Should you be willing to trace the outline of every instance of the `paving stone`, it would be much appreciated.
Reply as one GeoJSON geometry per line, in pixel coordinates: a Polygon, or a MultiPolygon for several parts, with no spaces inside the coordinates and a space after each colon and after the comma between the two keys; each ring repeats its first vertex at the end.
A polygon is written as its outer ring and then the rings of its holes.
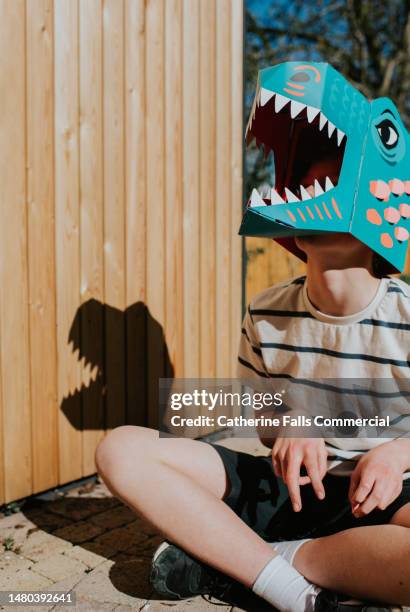
{"type": "MultiPolygon", "coordinates": [[[[92,598],[93,600],[107,604],[109,603],[118,605],[123,604],[133,606],[133,610],[139,610],[146,601],[145,593],[140,586],[141,582],[141,574],[136,570],[140,569],[135,562],[128,569],[125,564],[118,564],[111,561],[106,561],[86,575],[77,586],[75,590],[78,598],[92,598]],[[117,572],[113,572],[114,566],[122,565],[117,572]]],[[[142,563],[138,564],[142,567],[142,563]]]]}
{"type": "Polygon", "coordinates": [[[118,553],[117,547],[113,545],[108,542],[102,542],[104,543],[93,541],[85,542],[80,545],[86,550],[105,558],[106,560],[109,559],[117,553],[118,553]]]}
{"type": "Polygon", "coordinates": [[[14,513],[5,517],[1,519],[0,525],[2,530],[5,529],[10,529],[16,526],[27,523],[28,520],[21,511],[17,513],[14,513]]]}
{"type": "Polygon", "coordinates": [[[106,561],[106,557],[102,555],[97,554],[87,549],[82,546],[74,546],[63,553],[70,558],[79,560],[89,568],[93,569],[102,563],[106,561]]]}
{"type": "Polygon", "coordinates": [[[70,542],[47,533],[40,530],[33,533],[23,542],[20,549],[21,555],[34,561],[38,561],[46,558],[63,551],[72,546],[70,542]]]}
{"type": "Polygon", "coordinates": [[[77,559],[74,559],[62,554],[56,554],[40,561],[32,566],[32,570],[48,578],[54,582],[60,581],[74,574],[84,572],[86,571],[87,566],[77,559]]]}
{"type": "Polygon", "coordinates": [[[217,612],[218,609],[222,612],[230,612],[232,606],[226,605],[215,599],[213,604],[200,597],[195,598],[178,602],[165,600],[149,600],[141,610],[141,612],[166,612],[166,610],[174,612],[217,612]]]}
{"type": "Polygon", "coordinates": [[[27,569],[17,571],[14,569],[8,569],[1,572],[0,577],[0,590],[35,590],[44,588],[52,584],[52,581],[47,578],[27,569]]]}
{"type": "Polygon", "coordinates": [[[88,521],[81,521],[55,531],[54,535],[75,544],[77,544],[91,540],[105,531],[105,528],[93,524],[88,521]]]}
{"type": "Polygon", "coordinates": [[[40,528],[48,532],[52,531],[66,526],[72,524],[71,520],[61,515],[55,513],[49,512],[44,509],[37,508],[29,510],[24,513],[27,518],[40,528]]]}
{"type": "MultiPolygon", "coordinates": [[[[7,517],[0,523],[0,544],[4,545],[0,547],[0,551],[3,552],[5,548],[5,542],[15,553],[15,549],[22,545],[30,534],[33,533],[39,529],[35,524],[19,513],[18,515],[14,515],[11,517],[7,517]],[[14,521],[7,520],[12,518],[14,521]],[[18,520],[14,519],[18,516],[18,520]]],[[[5,552],[9,552],[6,549],[5,552]]]]}
{"type": "Polygon", "coordinates": [[[130,547],[123,551],[126,555],[134,557],[144,557],[150,561],[152,558],[155,551],[158,547],[165,539],[161,536],[156,536],[154,537],[148,538],[145,540],[133,543],[130,547]]]}
{"type": "MultiPolygon", "coordinates": [[[[83,610],[89,612],[100,612],[101,610],[113,612],[116,608],[116,604],[104,602],[96,601],[84,596],[79,596],[76,600],[75,612],[79,610],[83,610]]],[[[133,608],[134,611],[138,610],[138,608],[133,608]]]]}
{"type": "Polygon", "coordinates": [[[94,539],[95,543],[103,545],[115,550],[115,552],[123,551],[133,546],[133,540],[129,532],[126,528],[122,527],[107,532],[101,535],[94,539]]]}
{"type": "Polygon", "coordinates": [[[0,573],[4,570],[12,569],[15,571],[23,570],[24,569],[28,569],[32,566],[33,562],[11,551],[7,551],[0,555],[0,573]]]}
{"type": "Polygon", "coordinates": [[[71,490],[67,492],[66,497],[81,497],[89,499],[92,498],[96,499],[107,498],[113,498],[112,507],[123,504],[118,499],[114,498],[106,486],[103,482],[98,482],[94,483],[87,483],[87,484],[71,490]]]}
{"type": "Polygon", "coordinates": [[[126,528],[130,533],[135,535],[144,534],[150,537],[158,535],[158,531],[148,523],[144,520],[139,517],[131,523],[126,526],[126,528]]]}
{"type": "Polygon", "coordinates": [[[56,500],[48,504],[48,511],[56,513],[74,521],[82,520],[101,512],[103,512],[119,504],[118,502],[114,497],[96,498],[90,498],[68,497],[56,500]]]}
{"type": "Polygon", "coordinates": [[[135,522],[136,514],[131,509],[123,505],[119,506],[94,516],[90,517],[91,522],[97,525],[104,527],[108,529],[112,529],[126,525],[130,523],[135,522]]]}

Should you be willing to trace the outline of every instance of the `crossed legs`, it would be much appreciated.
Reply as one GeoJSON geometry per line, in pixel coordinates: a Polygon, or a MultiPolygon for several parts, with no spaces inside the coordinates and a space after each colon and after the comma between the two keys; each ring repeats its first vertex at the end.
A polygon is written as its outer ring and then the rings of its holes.
{"type": "MultiPolygon", "coordinates": [[[[275,554],[271,547],[238,517],[222,500],[229,486],[221,456],[209,445],[200,441],[172,438],[160,438],[157,431],[131,426],[123,426],[109,433],[97,449],[96,458],[98,470],[111,492],[154,525],[167,538],[197,558],[250,587],[262,569],[275,554]]],[[[410,566],[406,561],[410,555],[410,503],[396,513],[391,524],[374,527],[360,527],[308,542],[299,549],[295,559],[295,568],[310,581],[320,586],[339,591],[355,597],[410,605],[410,566]]]]}

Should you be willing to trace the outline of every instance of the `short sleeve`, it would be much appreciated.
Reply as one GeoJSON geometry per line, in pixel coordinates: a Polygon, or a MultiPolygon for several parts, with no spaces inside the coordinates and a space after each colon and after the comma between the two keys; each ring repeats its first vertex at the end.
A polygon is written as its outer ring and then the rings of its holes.
{"type": "Polygon", "coordinates": [[[266,369],[263,358],[258,335],[252,317],[250,308],[249,306],[243,320],[239,345],[237,368],[237,378],[269,378],[269,374],[266,369]]]}

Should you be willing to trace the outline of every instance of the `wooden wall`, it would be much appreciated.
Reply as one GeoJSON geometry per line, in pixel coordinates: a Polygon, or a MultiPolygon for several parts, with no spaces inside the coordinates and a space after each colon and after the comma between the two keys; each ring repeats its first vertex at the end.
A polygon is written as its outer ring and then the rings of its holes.
{"type": "Polygon", "coordinates": [[[122,423],[157,424],[158,376],[230,376],[240,334],[242,290],[241,240],[237,237],[242,205],[242,85],[243,5],[237,0],[0,0],[0,182],[1,186],[0,329],[0,503],[16,499],[94,473],[94,449],[106,431],[122,423]]]}

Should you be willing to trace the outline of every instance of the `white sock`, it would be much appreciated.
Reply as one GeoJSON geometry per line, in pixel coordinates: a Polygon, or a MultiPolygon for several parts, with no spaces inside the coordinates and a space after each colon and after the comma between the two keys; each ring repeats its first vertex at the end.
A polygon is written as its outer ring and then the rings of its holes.
{"type": "Polygon", "coordinates": [[[269,543],[275,551],[279,553],[289,564],[293,566],[293,562],[296,554],[299,549],[302,545],[311,539],[304,539],[302,540],[289,541],[277,542],[271,542],[269,543]]]}
{"type": "Polygon", "coordinates": [[[309,582],[294,568],[278,554],[265,566],[258,576],[253,586],[252,590],[259,596],[275,607],[281,612],[314,612],[314,603],[320,589],[309,582]]]}

